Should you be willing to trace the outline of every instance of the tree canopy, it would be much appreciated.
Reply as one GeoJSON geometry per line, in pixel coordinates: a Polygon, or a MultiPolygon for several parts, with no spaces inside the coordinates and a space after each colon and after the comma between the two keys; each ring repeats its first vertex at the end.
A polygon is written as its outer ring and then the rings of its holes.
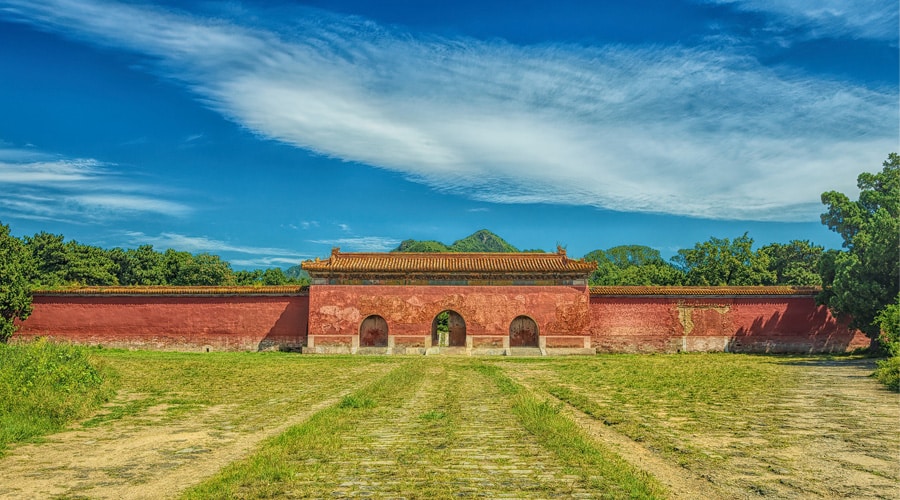
{"type": "Polygon", "coordinates": [[[0,342],[6,342],[15,330],[14,320],[27,318],[31,312],[31,300],[30,278],[35,272],[31,258],[24,249],[21,241],[10,235],[10,231],[8,226],[0,224],[0,342]]]}
{"type": "Polygon", "coordinates": [[[822,194],[822,202],[828,209],[821,217],[822,223],[842,236],[845,251],[828,253],[823,257],[821,268],[824,289],[819,298],[838,316],[849,315],[853,326],[865,332],[872,338],[878,337],[879,329],[876,319],[885,307],[900,301],[900,199],[900,154],[890,153],[880,173],[860,173],[857,184],[861,192],[857,201],[852,201],[843,193],[831,191],[822,194]]]}
{"type": "Polygon", "coordinates": [[[616,246],[606,250],[597,250],[590,252],[584,256],[585,260],[597,262],[598,267],[589,280],[594,285],[681,285],[684,277],[682,272],[674,266],[663,259],[659,251],[650,247],[635,245],[616,246]]]}
{"type": "Polygon", "coordinates": [[[771,285],[776,283],[776,273],[769,268],[770,259],[767,253],[752,250],[753,240],[746,234],[732,240],[712,237],[706,242],[697,243],[693,248],[679,250],[677,255],[671,260],[685,273],[685,285],[715,286],[724,285],[738,286],[757,285],[771,285]]]}

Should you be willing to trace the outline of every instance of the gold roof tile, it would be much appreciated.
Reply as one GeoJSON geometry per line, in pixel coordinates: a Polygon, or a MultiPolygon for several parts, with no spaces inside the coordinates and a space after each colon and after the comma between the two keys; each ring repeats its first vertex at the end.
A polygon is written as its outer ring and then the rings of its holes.
{"type": "Polygon", "coordinates": [[[313,276],[356,273],[377,274],[381,273],[392,274],[415,273],[458,274],[557,274],[586,276],[597,268],[595,263],[581,260],[570,259],[563,254],[557,253],[405,253],[398,252],[386,253],[343,253],[335,250],[327,260],[307,260],[302,263],[302,268],[313,276]]]}
{"type": "Polygon", "coordinates": [[[822,290],[817,287],[773,286],[590,286],[590,294],[594,296],[770,296],[774,295],[791,296],[814,296],[822,290]]]}

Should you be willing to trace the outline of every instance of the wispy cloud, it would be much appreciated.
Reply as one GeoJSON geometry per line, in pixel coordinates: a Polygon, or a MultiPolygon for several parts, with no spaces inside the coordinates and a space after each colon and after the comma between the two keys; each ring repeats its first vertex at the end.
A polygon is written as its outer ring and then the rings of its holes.
{"type": "Polygon", "coordinates": [[[72,222],[79,218],[83,222],[121,217],[134,213],[152,213],[173,216],[182,216],[191,212],[191,208],[183,203],[165,199],[154,186],[129,180],[115,170],[115,166],[92,159],[66,158],[27,148],[17,148],[0,145],[0,188],[4,193],[0,206],[9,216],[28,219],[61,220],[72,222]]]}
{"type": "Polygon", "coordinates": [[[707,3],[730,4],[741,10],[765,13],[769,14],[773,27],[781,29],[799,27],[807,29],[810,36],[819,37],[835,37],[867,38],[886,40],[898,40],[898,6],[896,1],[886,0],[707,0],[707,3]]]}
{"type": "Polygon", "coordinates": [[[307,240],[311,243],[335,246],[340,247],[346,251],[373,252],[378,252],[390,250],[397,247],[401,241],[391,238],[372,236],[365,236],[363,237],[356,237],[316,240],[307,240]]]}
{"type": "Polygon", "coordinates": [[[192,236],[169,232],[165,232],[155,236],[148,235],[142,232],[131,231],[124,233],[133,244],[149,244],[161,248],[171,248],[181,251],[185,251],[193,253],[206,252],[217,254],[226,252],[257,255],[264,255],[278,257],[288,257],[292,259],[298,259],[304,257],[291,250],[271,247],[261,247],[237,245],[203,236],[192,236]]]}
{"type": "Polygon", "coordinates": [[[238,245],[204,236],[191,236],[177,233],[165,232],[154,236],[135,231],[125,232],[125,237],[132,245],[142,245],[149,244],[160,250],[171,248],[180,251],[184,251],[192,253],[208,253],[219,255],[236,267],[262,268],[292,266],[297,265],[302,261],[313,257],[306,254],[300,254],[292,250],[279,248],[238,245]],[[232,255],[239,254],[238,258],[232,255]]]}
{"type": "MultiPolygon", "coordinates": [[[[828,189],[852,190],[861,165],[877,166],[896,145],[898,114],[895,89],[872,89],[855,84],[768,68],[734,48],[515,46],[499,41],[422,37],[385,28],[363,20],[302,9],[289,27],[261,16],[217,19],[126,4],[60,0],[44,2],[0,1],[0,14],[93,43],[134,51],[158,62],[158,70],[190,87],[214,109],[263,136],[337,158],[397,171],[440,190],[498,203],[567,203],[625,211],[668,213],[706,218],[797,221],[814,219],[820,211],[819,194],[828,189]]],[[[794,14],[780,2],[746,2],[785,17],[794,14]]],[[[836,10],[834,16],[855,27],[864,16],[836,10]]],[[[795,15],[811,16],[809,8],[795,15]]]]}

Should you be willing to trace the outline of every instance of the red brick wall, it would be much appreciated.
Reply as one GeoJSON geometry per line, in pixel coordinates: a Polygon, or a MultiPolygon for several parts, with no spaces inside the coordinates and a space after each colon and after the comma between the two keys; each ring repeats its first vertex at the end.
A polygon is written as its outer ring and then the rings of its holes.
{"type": "Polygon", "coordinates": [[[185,350],[256,350],[280,346],[291,348],[302,346],[306,340],[309,296],[167,296],[145,295],[113,296],[68,296],[36,295],[33,300],[34,310],[30,317],[21,324],[16,336],[23,339],[38,336],[45,336],[77,342],[115,347],[185,350]]]}
{"type": "Polygon", "coordinates": [[[518,315],[526,315],[535,320],[540,336],[586,335],[590,324],[587,287],[570,286],[404,286],[372,285],[316,285],[310,288],[310,303],[309,334],[318,336],[357,335],[362,321],[369,315],[381,315],[387,322],[390,336],[430,336],[433,319],[443,310],[453,310],[460,314],[465,322],[467,336],[508,336],[510,324],[518,315]]]}
{"type": "Polygon", "coordinates": [[[870,340],[860,332],[848,329],[845,322],[838,322],[824,306],[817,306],[813,296],[774,296],[706,298],[619,296],[592,296],[590,301],[591,319],[590,332],[593,346],[600,351],[623,352],[730,351],[737,352],[840,352],[868,346],[870,340]]]}

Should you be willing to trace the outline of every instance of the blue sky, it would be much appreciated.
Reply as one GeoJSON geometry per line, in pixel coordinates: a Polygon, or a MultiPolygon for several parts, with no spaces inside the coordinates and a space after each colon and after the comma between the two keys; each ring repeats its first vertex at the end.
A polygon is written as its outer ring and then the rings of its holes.
{"type": "Polygon", "coordinates": [[[45,231],[103,247],[145,245],[221,255],[239,268],[292,265],[340,246],[345,251],[385,251],[407,238],[453,241],[486,227],[518,247],[551,250],[562,243],[571,256],[623,244],[648,244],[667,256],[712,236],[734,238],[746,232],[760,244],[801,239],[836,248],[841,241],[819,223],[821,192],[834,189],[856,196],[855,178],[862,171],[876,171],[890,152],[898,150],[898,7],[895,1],[724,0],[601,2],[555,0],[419,2],[414,0],[277,2],[0,1],[0,220],[19,236],[45,231]]]}

